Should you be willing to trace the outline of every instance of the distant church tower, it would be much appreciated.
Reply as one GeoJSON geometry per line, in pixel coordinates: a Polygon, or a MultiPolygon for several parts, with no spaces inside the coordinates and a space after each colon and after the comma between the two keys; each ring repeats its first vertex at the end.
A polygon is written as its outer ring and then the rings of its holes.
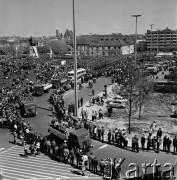
{"type": "Polygon", "coordinates": [[[57,28],[56,33],[56,37],[59,38],[60,36],[59,30],[57,28]]]}

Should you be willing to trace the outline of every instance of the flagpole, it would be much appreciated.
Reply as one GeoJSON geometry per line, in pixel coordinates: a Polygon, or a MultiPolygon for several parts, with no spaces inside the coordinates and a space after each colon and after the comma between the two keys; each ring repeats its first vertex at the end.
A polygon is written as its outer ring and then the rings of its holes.
{"type": "Polygon", "coordinates": [[[74,84],[75,100],[75,116],[78,117],[78,97],[77,82],[77,61],[76,46],[76,41],[75,26],[75,9],[74,11],[75,7],[74,4],[74,0],[73,1],[73,38],[74,54],[74,84]]]}

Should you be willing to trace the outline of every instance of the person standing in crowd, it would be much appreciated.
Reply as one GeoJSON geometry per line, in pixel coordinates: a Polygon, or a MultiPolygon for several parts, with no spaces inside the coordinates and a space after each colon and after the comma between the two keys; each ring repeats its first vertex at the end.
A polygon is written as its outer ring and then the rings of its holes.
{"type": "Polygon", "coordinates": [[[162,135],[162,131],[160,127],[157,132],[157,137],[160,137],[161,139],[162,135]]]}
{"type": "Polygon", "coordinates": [[[139,142],[138,144],[139,139],[136,134],[132,139],[132,151],[133,151],[137,150],[135,151],[139,152],[139,142]]]}
{"type": "Polygon", "coordinates": [[[25,141],[23,147],[24,145],[24,157],[28,157],[28,151],[26,142],[25,141]]]}
{"type": "Polygon", "coordinates": [[[98,129],[96,125],[94,128],[94,139],[97,139],[98,129]]]}
{"type": "Polygon", "coordinates": [[[40,141],[37,141],[36,144],[36,154],[39,155],[40,155],[40,141]]]}
{"type": "Polygon", "coordinates": [[[161,137],[159,135],[157,138],[157,153],[159,153],[160,148],[162,141],[161,137]]]}
{"type": "Polygon", "coordinates": [[[163,139],[163,151],[167,151],[167,143],[168,139],[167,141],[167,136],[165,135],[163,139]]]}
{"type": "Polygon", "coordinates": [[[68,163],[69,155],[69,151],[67,147],[64,147],[63,152],[63,161],[66,163],[68,163]]]}
{"type": "Polygon", "coordinates": [[[98,170],[97,168],[98,164],[98,160],[97,157],[94,157],[93,161],[92,159],[93,167],[93,172],[97,174],[98,170]]]}
{"type": "Polygon", "coordinates": [[[102,126],[101,131],[101,139],[104,144],[104,135],[105,131],[104,126],[102,126]]]}
{"type": "Polygon", "coordinates": [[[109,129],[108,134],[108,143],[111,144],[111,138],[112,136],[111,129],[109,129]]]}
{"type": "Polygon", "coordinates": [[[150,150],[152,143],[151,135],[149,135],[147,139],[147,151],[150,150]]]}
{"type": "Polygon", "coordinates": [[[78,148],[76,148],[75,153],[76,159],[76,163],[77,167],[79,167],[79,163],[81,155],[80,149],[78,148]]]}
{"type": "Polygon", "coordinates": [[[152,132],[153,134],[156,128],[156,122],[154,120],[150,127],[152,130],[152,132]]]}
{"type": "Polygon", "coordinates": [[[56,107],[52,106],[52,117],[55,118],[55,108],[56,107]]]}
{"type": "Polygon", "coordinates": [[[34,142],[31,142],[30,146],[29,150],[30,149],[32,157],[33,156],[35,156],[35,147],[34,142]]]}
{"type": "Polygon", "coordinates": [[[156,143],[157,141],[155,136],[153,136],[152,141],[152,145],[154,152],[156,148],[156,143]]]}
{"type": "Polygon", "coordinates": [[[92,152],[90,152],[90,154],[88,156],[89,166],[89,170],[92,171],[93,169],[93,161],[94,157],[92,152]]]}
{"type": "Polygon", "coordinates": [[[83,97],[81,95],[80,102],[81,108],[83,105],[83,97]]]}
{"type": "Polygon", "coordinates": [[[93,86],[92,88],[92,96],[94,96],[95,92],[95,88],[93,86]]]}
{"type": "Polygon", "coordinates": [[[173,140],[173,152],[176,153],[177,151],[177,136],[175,136],[173,140]]]}
{"type": "Polygon", "coordinates": [[[144,133],[143,136],[141,138],[141,145],[143,152],[145,149],[144,150],[145,146],[146,139],[144,133]]]}
{"type": "Polygon", "coordinates": [[[103,119],[103,112],[101,107],[98,112],[99,114],[99,119],[103,119]]]}
{"type": "Polygon", "coordinates": [[[84,161],[85,167],[85,171],[87,169],[88,163],[88,157],[86,153],[85,154],[84,152],[82,157],[84,161]]]}
{"type": "Polygon", "coordinates": [[[94,121],[95,115],[94,110],[92,110],[92,121],[94,121]]]}
{"type": "Polygon", "coordinates": [[[74,163],[74,149],[72,147],[69,152],[70,165],[71,164],[73,167],[74,163]]]}
{"type": "Polygon", "coordinates": [[[17,144],[17,135],[16,131],[13,132],[14,138],[14,144],[17,144]]]}
{"type": "Polygon", "coordinates": [[[97,129],[98,136],[98,140],[101,141],[101,129],[99,125],[98,127],[98,131],[97,129]]]}
{"type": "Polygon", "coordinates": [[[171,152],[170,151],[172,140],[171,142],[170,137],[168,137],[167,140],[167,153],[171,152]]]}
{"type": "Polygon", "coordinates": [[[83,158],[81,156],[80,163],[79,161],[81,168],[82,176],[85,176],[85,163],[83,158]]]}
{"type": "Polygon", "coordinates": [[[104,171],[106,163],[105,162],[103,158],[102,157],[100,163],[99,161],[100,174],[102,176],[104,176],[104,171]]]}

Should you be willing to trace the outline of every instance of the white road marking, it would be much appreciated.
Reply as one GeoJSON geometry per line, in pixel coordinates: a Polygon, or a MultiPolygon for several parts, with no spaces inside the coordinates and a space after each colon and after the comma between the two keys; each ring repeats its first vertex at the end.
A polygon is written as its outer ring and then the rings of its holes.
{"type": "Polygon", "coordinates": [[[108,144],[106,144],[102,146],[95,150],[94,152],[102,149],[108,146],[108,144]]]}
{"type": "Polygon", "coordinates": [[[15,145],[11,147],[2,152],[2,154],[9,150],[10,150],[16,147],[18,145],[15,145]]]}
{"type": "MultiPolygon", "coordinates": [[[[59,174],[52,174],[44,172],[40,172],[32,170],[23,169],[22,175],[23,174],[24,174],[28,175],[29,173],[30,177],[32,176],[36,176],[38,177],[32,177],[34,178],[41,177],[39,178],[44,178],[42,177],[47,178],[53,176],[55,176],[63,178],[69,178],[67,176],[63,176],[59,174]],[[41,173],[43,175],[38,175],[41,173]],[[50,176],[47,176],[48,175],[50,176]]],[[[11,167],[2,165],[3,168],[6,168],[5,171],[11,171],[18,172],[19,170],[19,168],[16,168],[12,167],[14,168],[11,167]]]]}
{"type": "MultiPolygon", "coordinates": [[[[41,154],[35,157],[31,156],[27,157],[29,158],[24,158],[20,156],[20,154],[24,154],[23,146],[20,146],[16,145],[8,149],[6,149],[4,153],[1,153],[1,165],[4,170],[4,178],[8,180],[35,180],[50,179],[52,180],[58,178],[58,179],[65,178],[78,178],[80,179],[82,177],[73,174],[72,171],[76,170],[68,164],[59,163],[56,161],[51,160],[47,155],[41,154]],[[27,162],[28,166],[24,166],[27,162]]],[[[88,172],[88,174],[85,178],[89,177],[90,176],[94,178],[99,177],[88,172]]],[[[83,176],[82,179],[84,179],[83,176]]]]}

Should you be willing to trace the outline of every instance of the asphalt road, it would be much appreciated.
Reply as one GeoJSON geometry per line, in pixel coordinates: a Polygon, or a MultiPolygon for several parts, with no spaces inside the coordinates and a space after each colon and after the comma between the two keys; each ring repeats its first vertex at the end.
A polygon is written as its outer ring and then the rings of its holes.
{"type": "MultiPolygon", "coordinates": [[[[34,102],[36,102],[37,106],[37,113],[36,117],[29,117],[25,118],[25,121],[31,125],[37,132],[42,134],[43,136],[48,135],[48,125],[51,121],[52,117],[51,107],[53,106],[48,102],[49,97],[53,90],[50,90],[50,92],[37,97],[33,97],[34,102]]],[[[12,146],[14,144],[9,144],[9,140],[10,142],[13,138],[12,135],[9,134],[9,130],[7,129],[0,129],[0,148],[4,148],[6,149],[12,146]]],[[[83,99],[83,103],[85,103],[89,100],[92,95],[92,89],[88,87],[88,84],[84,84],[84,88],[83,86],[82,90],[78,90],[78,98],[80,99],[82,95],[83,99]]],[[[102,77],[97,80],[96,84],[94,84],[95,90],[95,94],[97,94],[101,91],[102,91],[105,84],[109,85],[111,83],[111,79],[107,77],[102,77]]],[[[65,107],[67,107],[69,103],[73,102],[74,104],[74,90],[69,90],[71,91],[66,91],[64,95],[65,105],[65,107]]]]}
{"type": "MultiPolygon", "coordinates": [[[[169,154],[163,153],[165,152],[156,153],[152,150],[149,152],[145,152],[141,151],[137,153],[130,151],[131,149],[127,150],[121,149],[114,146],[103,143],[96,141],[93,140],[93,143],[94,147],[90,150],[93,152],[94,156],[98,157],[98,159],[110,157],[113,159],[116,158],[117,161],[119,157],[124,158],[126,158],[124,163],[122,165],[122,170],[124,174],[126,174],[127,170],[134,169],[128,167],[130,163],[136,163],[139,167],[139,174],[141,175],[142,162],[143,163],[149,163],[153,164],[154,160],[157,159],[157,162],[161,164],[162,167],[161,170],[168,169],[168,167],[164,168],[163,167],[165,163],[171,163],[172,165],[176,165],[177,159],[175,155],[169,154]]],[[[34,101],[36,101],[37,105],[37,111],[38,113],[36,117],[28,118],[25,119],[36,131],[41,133],[44,135],[48,134],[47,129],[47,125],[51,120],[51,114],[52,114],[50,110],[51,106],[48,102],[47,100],[51,92],[48,94],[44,94],[43,96],[39,97],[34,97],[34,101]]],[[[8,130],[5,129],[0,131],[0,148],[5,148],[6,149],[12,146],[14,145],[8,142],[13,140],[12,135],[8,134],[8,130]]],[[[110,84],[111,80],[108,78],[103,77],[98,79],[96,84],[95,87],[95,94],[97,94],[101,91],[103,90],[104,84],[110,84]]],[[[82,96],[84,99],[84,103],[88,101],[90,99],[91,95],[91,88],[88,88],[88,84],[85,84],[83,88],[83,89],[78,91],[79,98],[82,96]]],[[[65,105],[67,108],[68,103],[73,102],[74,102],[74,94],[73,90],[67,92],[64,96],[65,101],[65,105]]],[[[152,173],[152,167],[151,167],[147,169],[147,173],[152,173]]],[[[9,163],[7,163],[3,166],[7,167],[9,163]]],[[[9,155],[10,154],[14,152],[9,151],[9,155]]],[[[14,169],[15,171],[15,166],[14,169]]],[[[0,150],[1,153],[1,149],[0,150]]]]}

